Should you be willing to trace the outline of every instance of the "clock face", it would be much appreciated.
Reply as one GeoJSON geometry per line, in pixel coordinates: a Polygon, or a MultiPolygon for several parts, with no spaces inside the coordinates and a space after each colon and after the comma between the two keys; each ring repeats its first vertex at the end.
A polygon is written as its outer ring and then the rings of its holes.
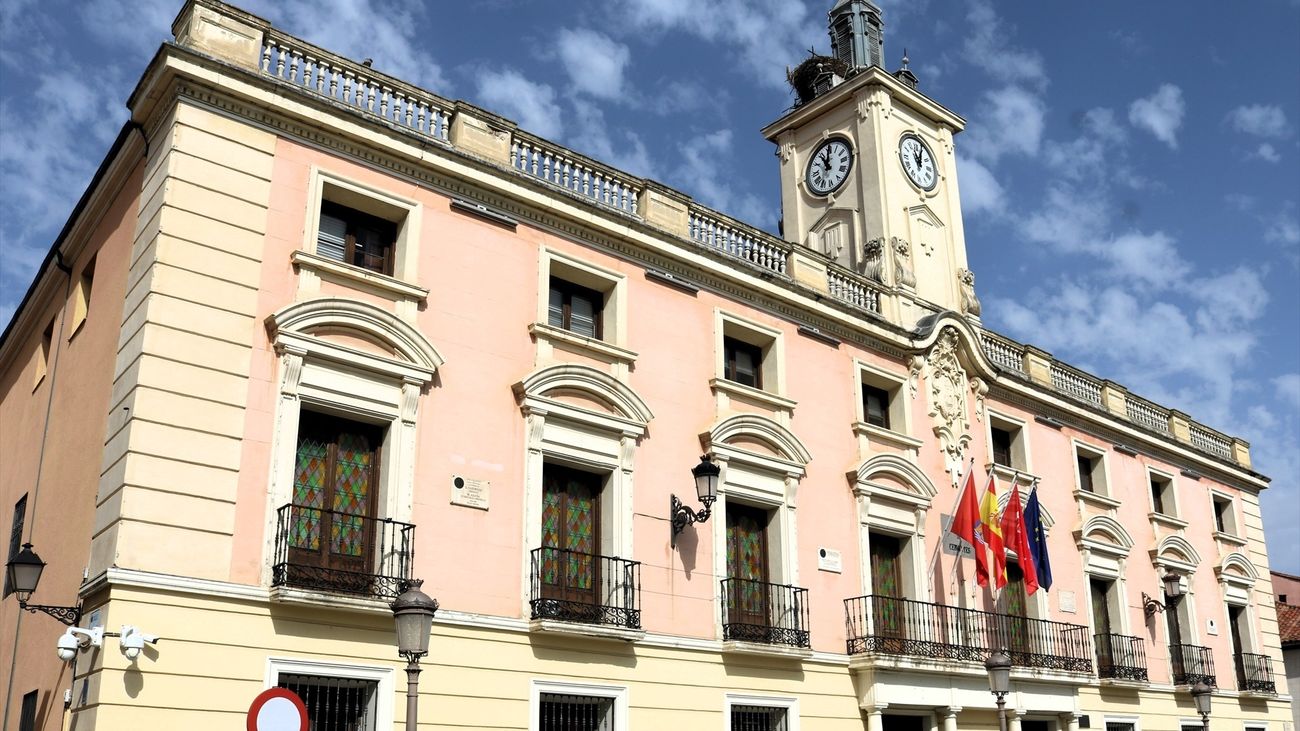
{"type": "Polygon", "coordinates": [[[853,163],[852,151],[844,139],[832,138],[822,143],[814,152],[808,163],[805,177],[808,190],[815,195],[824,196],[840,188],[847,179],[853,163]]]}
{"type": "Polygon", "coordinates": [[[899,151],[900,158],[904,171],[913,184],[926,191],[933,190],[937,182],[937,168],[930,149],[917,135],[909,134],[904,136],[900,142],[899,151]]]}

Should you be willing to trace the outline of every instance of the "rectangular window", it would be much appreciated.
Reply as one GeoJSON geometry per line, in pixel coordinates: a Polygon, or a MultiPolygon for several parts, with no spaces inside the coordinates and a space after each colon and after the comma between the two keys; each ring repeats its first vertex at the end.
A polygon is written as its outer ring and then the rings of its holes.
{"type": "Polygon", "coordinates": [[[38,695],[38,690],[33,690],[23,695],[19,720],[19,731],[37,731],[36,718],[38,695]]]}
{"type": "Polygon", "coordinates": [[[1136,731],[1136,724],[1132,722],[1107,721],[1105,724],[1105,731],[1136,731]]]}
{"type": "MultiPolygon", "coordinates": [[[[7,561],[13,559],[21,549],[25,523],[25,517],[28,497],[25,493],[15,504],[13,514],[7,554],[7,561]]],[[[14,592],[6,572],[3,594],[0,597],[6,597],[14,592]]]]}
{"type": "Polygon", "coordinates": [[[788,710],[783,707],[779,707],[748,705],[731,705],[731,712],[730,727],[731,731],[788,731],[788,710]]]}
{"type": "Polygon", "coordinates": [[[890,429],[890,415],[889,411],[890,395],[886,390],[864,383],[862,387],[863,397],[863,412],[867,423],[876,426],[886,429],[890,429]]]}
{"type": "Polygon", "coordinates": [[[56,320],[51,320],[43,332],[39,348],[35,356],[35,373],[33,389],[39,385],[48,371],[56,320]]]}
{"type": "Polygon", "coordinates": [[[726,623],[732,625],[760,628],[770,626],[768,581],[771,581],[767,528],[771,515],[769,511],[728,501],[726,508],[726,550],[727,570],[726,623]]]}
{"type": "Polygon", "coordinates": [[[1223,495],[1212,494],[1215,528],[1217,532],[1233,535],[1237,535],[1232,499],[1223,495]]]}
{"type": "Polygon", "coordinates": [[[83,267],[74,293],[72,331],[74,335],[84,323],[88,316],[93,286],[94,275],[96,264],[96,258],[93,258],[83,267]]]}
{"type": "Polygon", "coordinates": [[[1090,581],[1090,591],[1091,597],[1094,629],[1096,634],[1108,635],[1113,633],[1110,606],[1111,593],[1115,582],[1093,578],[1090,581]]]}
{"type": "Polygon", "coordinates": [[[605,297],[599,292],[556,277],[551,277],[549,286],[548,313],[548,324],[588,338],[602,339],[602,313],[605,297]]]}
{"type": "Polygon", "coordinates": [[[306,708],[310,728],[314,731],[377,731],[376,722],[379,682],[374,680],[311,675],[280,673],[278,687],[289,689],[301,698],[306,708]]]}
{"type": "Polygon", "coordinates": [[[1154,473],[1149,473],[1149,481],[1153,513],[1171,516],[1175,516],[1173,493],[1173,484],[1171,479],[1154,473]]]}
{"type": "Polygon", "coordinates": [[[541,595],[543,599],[560,601],[572,606],[597,606],[601,604],[601,581],[599,556],[601,552],[601,505],[602,479],[599,475],[547,463],[543,468],[543,494],[541,540],[542,550],[540,571],[541,595]]]}
{"type": "Polygon", "coordinates": [[[1095,462],[1085,454],[1076,454],[1077,467],[1080,489],[1086,492],[1093,493],[1096,491],[1093,479],[1093,472],[1095,468],[1095,462]]]}
{"type": "Polygon", "coordinates": [[[356,594],[358,578],[373,575],[376,567],[375,544],[375,512],[379,487],[379,453],[383,434],[378,427],[303,410],[301,414],[295,462],[291,512],[288,530],[288,583],[356,594]]]}
{"type": "Polygon", "coordinates": [[[872,610],[876,635],[894,638],[904,637],[907,628],[905,620],[906,610],[904,590],[902,579],[902,560],[904,541],[894,536],[873,532],[869,532],[872,600],[872,610]]]}
{"type": "Polygon", "coordinates": [[[1012,433],[1008,430],[996,427],[991,427],[992,461],[996,464],[1008,467],[1013,467],[1012,461],[1012,444],[1013,440],[1012,433]]]}
{"type": "Polygon", "coordinates": [[[318,255],[387,275],[393,274],[394,248],[397,235],[397,226],[393,222],[326,200],[322,200],[316,250],[318,255]]]}
{"type": "Polygon", "coordinates": [[[725,366],[724,377],[728,380],[758,389],[763,389],[762,368],[762,349],[758,346],[730,337],[724,337],[724,362],[725,366]]]}
{"type": "Polygon", "coordinates": [[[539,699],[538,731],[612,731],[615,727],[614,699],[610,697],[579,695],[542,692],[539,699]]]}

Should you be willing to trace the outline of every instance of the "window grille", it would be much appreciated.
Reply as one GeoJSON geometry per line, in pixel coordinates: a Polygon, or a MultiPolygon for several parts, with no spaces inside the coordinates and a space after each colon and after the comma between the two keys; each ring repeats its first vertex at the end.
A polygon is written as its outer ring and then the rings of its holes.
{"type": "Polygon", "coordinates": [[[1108,721],[1105,725],[1106,731],[1136,731],[1136,727],[1134,723],[1130,722],[1122,722],[1108,721]]]}
{"type": "Polygon", "coordinates": [[[310,731],[376,731],[376,721],[378,681],[335,677],[281,673],[278,686],[295,692],[302,700],[307,710],[310,731]]]}
{"type": "Polygon", "coordinates": [[[38,690],[33,690],[23,695],[19,721],[19,731],[36,731],[36,718],[38,695],[38,690]]]}
{"type": "Polygon", "coordinates": [[[614,722],[613,701],[612,697],[585,696],[566,694],[542,693],[540,697],[539,718],[539,731],[612,731],[614,722]]]}
{"type": "Polygon", "coordinates": [[[774,707],[733,705],[731,709],[731,731],[788,731],[787,712],[786,708],[774,707]]]}
{"type": "MultiPolygon", "coordinates": [[[[24,531],[27,497],[25,493],[15,504],[9,540],[7,560],[12,560],[21,550],[22,538],[24,531]]],[[[0,598],[9,596],[14,591],[6,570],[3,592],[0,598]]]]}

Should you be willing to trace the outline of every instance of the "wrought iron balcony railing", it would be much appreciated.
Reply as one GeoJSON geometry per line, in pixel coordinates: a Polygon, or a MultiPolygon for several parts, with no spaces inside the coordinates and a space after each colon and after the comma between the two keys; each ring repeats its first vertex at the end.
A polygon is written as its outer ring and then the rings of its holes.
{"type": "Polygon", "coordinates": [[[415,526],[385,518],[381,519],[312,507],[290,504],[279,508],[272,578],[272,585],[380,598],[397,598],[410,579],[414,552],[415,526]]]}
{"type": "Polygon", "coordinates": [[[1099,677],[1105,679],[1117,679],[1147,682],[1149,678],[1143,639],[1139,637],[1103,633],[1094,635],[1099,677]]]}
{"type": "Polygon", "coordinates": [[[1174,685],[1194,685],[1200,680],[1211,686],[1217,686],[1212,653],[1208,647],[1185,644],[1171,644],[1169,647],[1174,685]]]}
{"type": "Polygon", "coordinates": [[[810,647],[809,617],[806,589],[793,586],[750,580],[730,578],[720,581],[723,600],[723,639],[806,648],[810,647]]]}
{"type": "Polygon", "coordinates": [[[531,589],[530,596],[531,618],[600,625],[609,625],[629,629],[641,629],[640,588],[640,562],[583,553],[552,547],[541,547],[531,551],[531,589]]]}
{"type": "Polygon", "coordinates": [[[1088,627],[890,597],[868,595],[845,600],[847,629],[847,649],[849,654],[872,653],[983,663],[994,650],[1005,649],[1016,666],[1079,672],[1092,672],[1088,627]]]}
{"type": "Polygon", "coordinates": [[[1272,674],[1270,658],[1264,655],[1248,653],[1239,653],[1234,656],[1237,676],[1237,686],[1239,691],[1244,691],[1268,693],[1276,693],[1276,683],[1272,674]]]}

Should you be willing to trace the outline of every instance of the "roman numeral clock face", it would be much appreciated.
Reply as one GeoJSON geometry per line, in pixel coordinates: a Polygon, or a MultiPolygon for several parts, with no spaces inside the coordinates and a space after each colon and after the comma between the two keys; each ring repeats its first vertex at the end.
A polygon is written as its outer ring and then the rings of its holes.
{"type": "Polygon", "coordinates": [[[827,140],[817,147],[808,163],[805,178],[807,188],[812,194],[820,196],[828,195],[841,187],[847,179],[852,166],[852,151],[845,140],[836,138],[827,140]]]}
{"type": "Polygon", "coordinates": [[[933,190],[937,182],[937,171],[933,155],[929,147],[918,137],[912,134],[907,134],[901,139],[899,147],[900,160],[905,173],[913,184],[925,191],[933,190]]]}

